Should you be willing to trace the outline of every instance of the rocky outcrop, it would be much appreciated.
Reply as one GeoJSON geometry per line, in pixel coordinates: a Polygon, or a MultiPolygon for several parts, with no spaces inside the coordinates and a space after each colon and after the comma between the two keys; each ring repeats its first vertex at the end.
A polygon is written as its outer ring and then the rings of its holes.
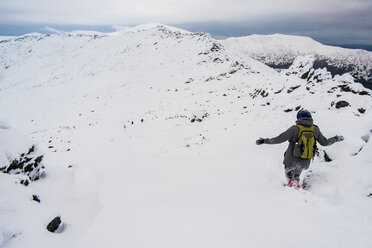
{"type": "Polygon", "coordinates": [[[0,122],[0,172],[12,175],[16,175],[19,179],[21,184],[26,186],[32,181],[38,180],[43,174],[45,168],[43,164],[43,160],[44,156],[39,150],[35,144],[32,144],[32,141],[5,122],[0,122]]]}
{"type": "MultiPolygon", "coordinates": [[[[34,181],[39,179],[42,175],[45,167],[42,163],[43,157],[43,155],[39,155],[36,151],[36,147],[34,144],[26,153],[22,153],[18,158],[12,160],[11,163],[6,166],[3,166],[0,170],[1,172],[9,174],[21,174],[27,176],[30,181],[34,181]]],[[[27,187],[28,183],[25,179],[22,184],[26,185],[27,187]]]]}

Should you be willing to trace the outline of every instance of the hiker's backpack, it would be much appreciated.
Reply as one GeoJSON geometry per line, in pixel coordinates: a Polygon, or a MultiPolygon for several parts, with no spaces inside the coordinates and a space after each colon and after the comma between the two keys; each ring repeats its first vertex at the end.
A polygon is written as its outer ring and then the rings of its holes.
{"type": "Polygon", "coordinates": [[[313,125],[309,127],[306,127],[301,125],[297,125],[297,126],[300,130],[299,131],[298,140],[295,146],[293,153],[294,156],[297,157],[305,159],[312,159],[315,155],[317,149],[314,128],[315,126],[313,125]]]}

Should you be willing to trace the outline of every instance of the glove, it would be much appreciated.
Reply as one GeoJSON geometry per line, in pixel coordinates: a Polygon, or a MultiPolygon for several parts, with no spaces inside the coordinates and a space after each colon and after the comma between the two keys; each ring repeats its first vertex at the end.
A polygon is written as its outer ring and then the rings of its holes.
{"type": "Polygon", "coordinates": [[[334,136],[334,137],[337,143],[338,142],[345,140],[344,139],[344,137],[340,135],[338,135],[334,136]]]}
{"type": "Polygon", "coordinates": [[[265,139],[263,138],[258,138],[260,139],[256,140],[256,144],[259,145],[264,144],[265,143],[265,139]]]}

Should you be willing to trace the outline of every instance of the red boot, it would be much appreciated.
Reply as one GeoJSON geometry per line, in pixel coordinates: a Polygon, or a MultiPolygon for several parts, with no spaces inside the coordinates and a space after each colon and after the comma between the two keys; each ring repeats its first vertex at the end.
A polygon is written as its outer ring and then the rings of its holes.
{"type": "Polygon", "coordinates": [[[287,185],[290,187],[292,187],[297,189],[301,188],[300,187],[299,181],[298,181],[294,179],[291,179],[289,180],[287,185]]]}

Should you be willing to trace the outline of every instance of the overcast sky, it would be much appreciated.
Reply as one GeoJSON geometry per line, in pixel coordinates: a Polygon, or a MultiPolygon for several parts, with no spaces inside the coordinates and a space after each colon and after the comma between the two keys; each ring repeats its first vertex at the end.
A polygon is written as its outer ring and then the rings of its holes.
{"type": "Polygon", "coordinates": [[[59,27],[69,25],[84,26],[98,26],[136,25],[151,22],[156,22],[183,27],[200,31],[213,32],[217,35],[234,36],[240,36],[255,33],[280,33],[306,35],[320,40],[339,43],[355,43],[372,45],[372,0],[236,0],[104,0],[0,0],[0,36],[20,26],[40,26],[59,27]]]}

